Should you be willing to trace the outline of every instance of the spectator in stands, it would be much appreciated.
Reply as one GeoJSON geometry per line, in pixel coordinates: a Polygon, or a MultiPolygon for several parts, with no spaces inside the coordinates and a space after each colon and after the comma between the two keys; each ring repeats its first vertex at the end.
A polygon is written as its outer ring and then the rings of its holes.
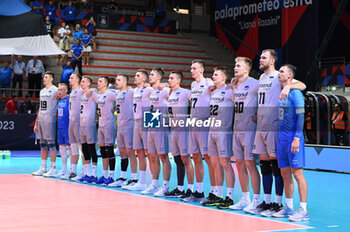
{"type": "Polygon", "coordinates": [[[43,16],[43,12],[42,12],[44,7],[42,2],[38,0],[36,0],[32,2],[32,8],[34,11],[35,12],[39,15],[43,16]]]}
{"type": "Polygon", "coordinates": [[[65,64],[64,65],[62,61],[62,69],[63,69],[61,77],[60,83],[66,83],[68,87],[69,85],[69,80],[70,76],[74,71],[71,67],[71,61],[69,61],[65,64]]]}
{"type": "Polygon", "coordinates": [[[335,141],[336,145],[343,146],[345,145],[346,131],[346,130],[348,127],[348,118],[346,113],[342,110],[342,106],[338,103],[336,103],[335,106],[335,110],[332,117],[331,121],[332,125],[332,130],[335,137],[335,141]]]}
{"type": "Polygon", "coordinates": [[[69,5],[65,7],[64,11],[66,24],[70,26],[71,31],[73,31],[73,25],[75,24],[75,20],[76,10],[75,6],[72,5],[72,1],[69,1],[68,4],[69,5]]]}
{"type": "MultiPolygon", "coordinates": [[[[68,25],[67,26],[65,22],[62,22],[62,26],[61,27],[58,31],[59,37],[60,37],[60,41],[59,46],[61,50],[67,53],[69,52],[70,48],[69,40],[69,36],[71,32],[68,25]]],[[[57,63],[58,66],[60,63],[61,56],[59,55],[57,63]]],[[[66,64],[68,57],[66,54],[64,58],[66,64]]]]}
{"type": "Polygon", "coordinates": [[[115,85],[116,79],[113,77],[109,79],[108,89],[117,89],[115,85]]]}
{"type": "Polygon", "coordinates": [[[76,44],[76,40],[78,39],[81,40],[81,38],[84,34],[84,32],[81,28],[80,24],[77,24],[75,28],[75,29],[72,34],[73,36],[74,42],[73,40],[74,44],[76,44]]]}
{"type": "Polygon", "coordinates": [[[0,87],[1,91],[0,91],[2,95],[8,96],[9,92],[8,88],[9,90],[11,83],[11,79],[13,70],[13,66],[12,62],[11,64],[7,61],[4,62],[4,67],[0,69],[0,87]]]}
{"type": "Polygon", "coordinates": [[[49,5],[46,5],[45,8],[45,14],[46,18],[48,16],[53,26],[54,25],[55,27],[56,10],[57,9],[55,5],[54,6],[53,1],[49,1],[49,5]]]}
{"type": "Polygon", "coordinates": [[[19,88],[18,96],[21,97],[22,97],[22,86],[23,80],[25,76],[26,72],[26,66],[24,62],[22,60],[22,56],[18,55],[16,60],[14,55],[12,55],[11,58],[13,65],[13,69],[14,69],[13,73],[14,73],[12,80],[12,89],[15,89],[18,82],[19,88]]]}
{"type": "Polygon", "coordinates": [[[7,103],[5,107],[5,113],[8,114],[13,114],[17,113],[18,109],[18,104],[17,100],[18,100],[16,95],[13,95],[12,97],[7,103]]]}
{"type": "Polygon", "coordinates": [[[83,52],[83,64],[88,65],[89,65],[90,56],[89,58],[90,53],[92,50],[91,48],[92,38],[87,29],[84,30],[84,34],[81,38],[81,42],[84,49],[83,52]]]}
{"type": "Polygon", "coordinates": [[[32,114],[36,112],[36,108],[34,103],[31,101],[31,97],[28,95],[26,95],[26,100],[20,105],[19,109],[19,113],[24,114],[32,114]]]}
{"type": "Polygon", "coordinates": [[[156,12],[155,14],[156,18],[163,19],[165,18],[165,14],[166,10],[165,5],[162,0],[158,0],[156,6],[156,12]]]}
{"type": "Polygon", "coordinates": [[[72,58],[72,69],[75,70],[76,66],[77,64],[78,66],[78,70],[80,75],[83,76],[82,69],[82,63],[83,49],[84,49],[82,45],[80,43],[80,39],[77,39],[76,42],[76,44],[72,46],[71,52],[73,57],[72,58]]]}
{"type": "Polygon", "coordinates": [[[28,78],[28,83],[30,91],[29,90],[29,94],[32,98],[33,94],[33,89],[37,90],[35,95],[36,95],[37,98],[39,98],[39,92],[41,88],[41,86],[42,78],[43,78],[45,74],[45,70],[42,62],[39,58],[38,60],[38,56],[33,56],[33,59],[29,60],[29,61],[26,68],[26,75],[28,78]]]}
{"type": "Polygon", "coordinates": [[[117,0],[110,0],[109,4],[108,5],[108,13],[111,15],[115,15],[116,13],[116,11],[118,8],[116,1],[117,0]]]}
{"type": "Polygon", "coordinates": [[[312,114],[311,108],[307,103],[305,106],[305,113],[304,126],[305,138],[305,142],[309,144],[314,144],[315,142],[313,138],[312,123],[312,119],[313,115],[312,114]]]}
{"type": "Polygon", "coordinates": [[[51,21],[50,20],[49,16],[46,16],[45,19],[45,23],[46,29],[49,35],[53,38],[54,38],[53,31],[53,25],[51,21]]]}
{"type": "Polygon", "coordinates": [[[87,27],[88,30],[92,37],[93,49],[94,50],[96,50],[96,37],[97,33],[96,28],[96,22],[95,22],[93,17],[92,16],[86,24],[85,27],[87,27]]]}

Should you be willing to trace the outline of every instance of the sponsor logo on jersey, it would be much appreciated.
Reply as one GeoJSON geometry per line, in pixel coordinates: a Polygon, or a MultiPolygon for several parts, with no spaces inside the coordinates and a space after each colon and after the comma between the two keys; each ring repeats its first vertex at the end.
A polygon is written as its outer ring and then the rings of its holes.
{"type": "Polygon", "coordinates": [[[177,103],[179,101],[179,97],[175,98],[168,99],[168,103],[171,103],[169,104],[173,103],[177,103]]]}
{"type": "Polygon", "coordinates": [[[240,93],[234,93],[236,99],[237,98],[243,98],[247,97],[248,93],[249,92],[244,92],[240,93]]]}
{"type": "Polygon", "coordinates": [[[182,92],[176,92],[176,95],[178,95],[182,92]]]}
{"type": "Polygon", "coordinates": [[[272,82],[268,83],[265,83],[259,84],[259,88],[271,88],[272,86],[272,82]]]}
{"type": "Polygon", "coordinates": [[[250,89],[249,88],[248,84],[247,86],[244,86],[245,91],[246,90],[250,89]]]}
{"type": "Polygon", "coordinates": [[[205,89],[200,89],[202,90],[195,90],[191,91],[191,94],[194,95],[198,96],[202,95],[202,94],[204,90],[205,89]]]}
{"type": "Polygon", "coordinates": [[[211,102],[215,102],[216,103],[220,102],[224,102],[224,97],[212,97],[211,100],[211,102]]]}
{"type": "Polygon", "coordinates": [[[158,102],[159,101],[159,97],[158,96],[156,97],[150,97],[149,100],[151,102],[158,102]]]}

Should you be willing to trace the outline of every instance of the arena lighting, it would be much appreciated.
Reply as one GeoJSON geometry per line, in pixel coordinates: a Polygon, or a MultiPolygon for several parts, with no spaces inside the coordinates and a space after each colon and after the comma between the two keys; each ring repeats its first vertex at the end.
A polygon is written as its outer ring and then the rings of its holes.
{"type": "Polygon", "coordinates": [[[185,9],[173,8],[174,11],[180,14],[189,14],[189,10],[187,9],[185,9]]]}
{"type": "Polygon", "coordinates": [[[332,91],[336,91],[337,89],[337,87],[333,86],[332,89],[332,91]]]}

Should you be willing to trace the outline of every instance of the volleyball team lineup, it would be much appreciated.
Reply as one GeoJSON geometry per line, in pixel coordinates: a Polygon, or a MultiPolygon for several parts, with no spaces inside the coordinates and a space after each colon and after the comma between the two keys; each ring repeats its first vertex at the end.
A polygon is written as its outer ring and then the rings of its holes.
{"type": "Polygon", "coordinates": [[[53,177],[91,184],[122,188],[129,191],[139,191],[143,194],[159,197],[175,197],[185,202],[198,202],[202,205],[222,209],[242,210],[249,214],[280,218],[284,217],[296,222],[309,220],[307,209],[307,184],[303,174],[305,163],[303,127],[304,121],[304,99],[301,91],[306,88],[305,84],[294,79],[297,68],[290,64],[283,64],[277,72],[275,67],[278,57],[273,49],[262,50],[260,58],[259,68],[263,73],[258,80],[249,76],[253,61],[245,57],[236,57],[234,64],[234,76],[231,81],[228,67],[222,66],[215,67],[211,78],[204,78],[205,63],[198,59],[192,61],[191,74],[194,80],[190,90],[181,87],[182,73],[175,70],[170,72],[168,83],[161,83],[165,71],[161,68],[154,68],[149,74],[143,69],[137,71],[134,78],[135,89],[129,86],[129,77],[125,74],[118,74],[115,83],[116,91],[108,88],[109,78],[102,75],[98,80],[96,89],[91,88],[92,78],[73,73],[69,80],[71,91],[68,97],[68,85],[60,83],[58,87],[53,85],[54,75],[51,71],[46,72],[43,81],[45,87],[40,92],[40,105],[34,131],[40,141],[42,163],[40,169],[32,173],[36,176],[53,177]],[[171,128],[153,127],[147,128],[144,117],[147,112],[152,116],[150,122],[157,118],[161,123],[166,114],[171,128]],[[241,199],[234,202],[233,195],[235,179],[235,174],[231,163],[233,158],[236,162],[239,180],[242,191],[241,199]],[[209,120],[221,122],[219,127],[211,124],[208,128],[193,123],[189,128],[178,122],[186,120],[186,114],[193,120],[202,121],[209,120]],[[294,207],[293,199],[293,176],[298,184],[300,207],[294,207]],[[62,161],[62,170],[56,172],[56,119],[59,151],[62,161]],[[208,195],[203,194],[203,175],[210,175],[210,191],[208,195]],[[96,149],[96,142],[99,146],[102,159],[102,176],[97,176],[100,166],[96,149]],[[171,165],[168,153],[172,154],[176,167],[176,177],[171,176],[171,165]],[[120,155],[120,165],[116,165],[114,149],[115,137],[120,155]],[[147,165],[151,171],[152,182],[147,186],[146,179],[147,165]],[[80,150],[82,154],[82,172],[78,173],[77,168],[80,150]],[[177,178],[177,188],[169,189],[170,178],[177,178]],[[162,166],[163,181],[161,187],[158,182],[162,166]],[[273,181],[275,186],[275,200],[271,200],[273,181]],[[115,178],[115,170],[118,166],[121,171],[119,177],[115,178]],[[127,171],[130,163],[131,177],[127,181],[127,171]],[[50,153],[50,165],[47,169],[47,160],[50,153]],[[187,175],[187,190],[183,187],[187,175]],[[249,181],[254,193],[249,192],[249,181]],[[96,126],[96,114],[98,118],[98,130],[96,126]],[[285,192],[285,204],[281,202],[285,192]],[[70,162],[70,169],[68,169],[68,157],[70,162]],[[260,173],[256,166],[260,164],[260,173]],[[263,191],[263,200],[259,199],[263,191]],[[208,168],[204,169],[204,161],[208,168]]]}

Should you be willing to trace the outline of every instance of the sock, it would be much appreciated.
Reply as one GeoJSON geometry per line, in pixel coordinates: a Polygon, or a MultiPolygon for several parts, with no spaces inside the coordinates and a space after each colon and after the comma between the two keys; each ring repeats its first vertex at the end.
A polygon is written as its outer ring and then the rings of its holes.
{"type": "Polygon", "coordinates": [[[197,192],[199,193],[203,193],[203,182],[197,182],[197,192]]]}
{"type": "Polygon", "coordinates": [[[41,169],[45,169],[46,171],[47,160],[42,160],[41,169]]]}
{"type": "Polygon", "coordinates": [[[164,180],[163,183],[164,188],[165,187],[169,187],[169,181],[164,180]]]}
{"type": "Polygon", "coordinates": [[[294,208],[293,203],[293,198],[286,198],[286,204],[288,208],[293,209],[294,208]]]}
{"type": "Polygon", "coordinates": [[[232,199],[233,199],[233,188],[227,188],[227,194],[226,195],[232,199]]]}
{"type": "Polygon", "coordinates": [[[307,203],[305,202],[300,202],[300,207],[303,208],[304,211],[307,212],[307,203]]]}
{"type": "Polygon", "coordinates": [[[92,175],[93,177],[97,177],[97,165],[92,165],[92,175]]]}
{"type": "Polygon", "coordinates": [[[141,184],[145,184],[146,182],[146,171],[141,171],[139,172],[140,182],[141,184]]]}
{"type": "Polygon", "coordinates": [[[50,169],[55,169],[55,162],[50,162],[50,169]]]}
{"type": "Polygon", "coordinates": [[[77,164],[72,164],[72,172],[76,174],[77,174],[77,164]]]}
{"type": "Polygon", "coordinates": [[[188,184],[188,189],[189,189],[193,192],[194,185],[192,184],[188,184]]]}
{"type": "Polygon", "coordinates": [[[264,194],[264,200],[266,204],[270,204],[271,202],[271,194],[264,194]]]}
{"type": "Polygon", "coordinates": [[[253,199],[254,200],[259,201],[260,195],[261,194],[254,194],[253,199]]]}
{"type": "Polygon", "coordinates": [[[216,196],[223,198],[223,186],[216,186],[216,196]]]}
{"type": "Polygon", "coordinates": [[[103,170],[103,174],[104,178],[108,178],[108,170],[103,170]]]}
{"type": "Polygon", "coordinates": [[[133,180],[137,180],[137,173],[131,173],[131,179],[133,180]]]}
{"type": "Polygon", "coordinates": [[[249,192],[242,192],[242,197],[244,201],[250,202],[250,199],[249,192]]]}
{"type": "Polygon", "coordinates": [[[183,191],[184,189],[184,187],[179,185],[177,187],[179,191],[183,191]]]}
{"type": "Polygon", "coordinates": [[[152,179],[152,185],[158,187],[158,179],[152,179]]]}
{"type": "Polygon", "coordinates": [[[275,198],[275,202],[279,205],[281,205],[282,201],[282,196],[278,195],[276,195],[275,198]]]}
{"type": "Polygon", "coordinates": [[[210,193],[215,194],[216,192],[216,186],[210,186],[210,193]]]}
{"type": "Polygon", "coordinates": [[[126,179],[126,171],[121,171],[120,177],[124,179],[126,179]]]}
{"type": "Polygon", "coordinates": [[[85,173],[87,176],[91,176],[91,165],[90,164],[86,164],[85,167],[85,173]]]}
{"type": "Polygon", "coordinates": [[[109,173],[109,177],[114,178],[114,173],[115,171],[110,170],[109,173]]]}

